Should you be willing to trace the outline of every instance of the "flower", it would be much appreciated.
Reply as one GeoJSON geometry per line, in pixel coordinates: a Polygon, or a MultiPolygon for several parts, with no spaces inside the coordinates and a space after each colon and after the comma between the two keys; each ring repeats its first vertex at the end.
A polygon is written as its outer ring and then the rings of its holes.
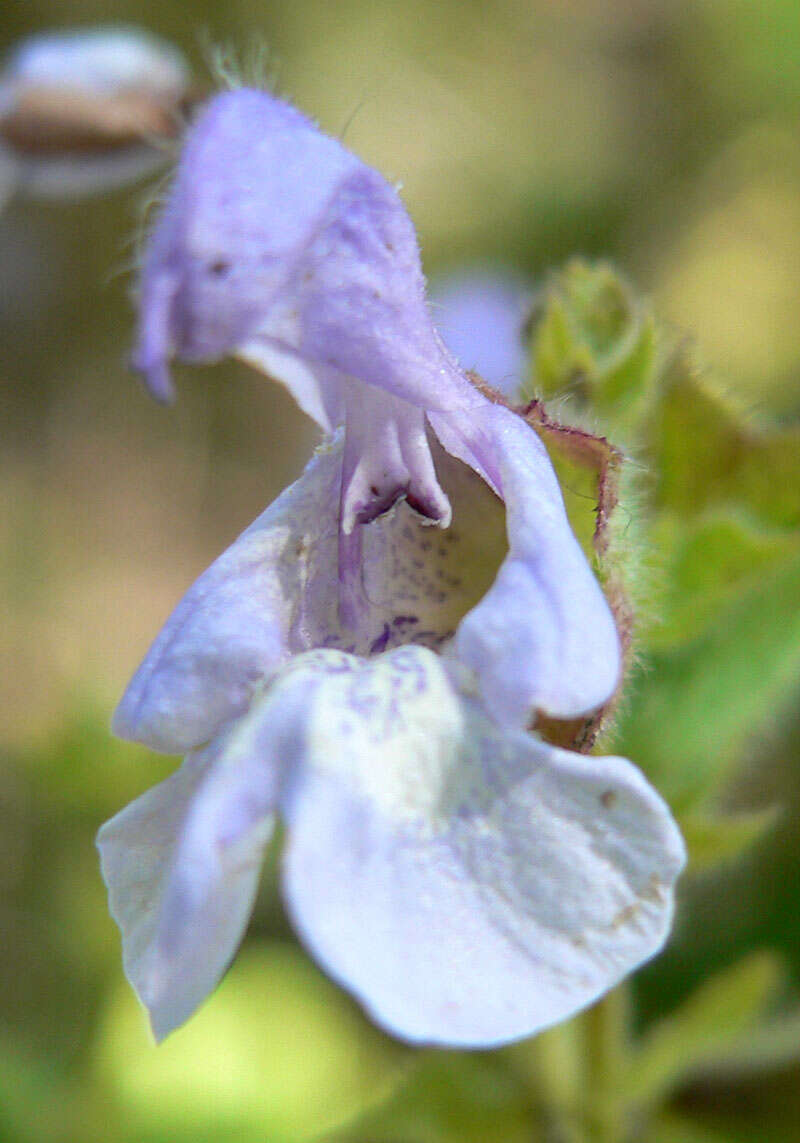
{"type": "Polygon", "coordinates": [[[115,187],[150,171],[164,159],[152,142],[176,135],[184,105],[190,100],[188,67],[179,52],[168,44],[136,28],[110,27],[87,30],[44,33],[24,40],[12,52],[0,77],[0,181],[8,194],[17,189],[45,197],[69,197],[115,187]]]}
{"type": "Polygon", "coordinates": [[[243,935],[276,813],[289,827],[283,881],[288,910],[301,937],[330,974],[356,995],[378,1023],[409,1041],[466,1046],[497,1044],[531,1034],[588,1004],[661,946],[670,926],[673,884],[683,862],[683,843],[665,805],[630,762],[560,750],[528,730],[538,715],[567,720],[599,708],[617,687],[621,654],[612,615],[569,527],[555,475],[538,436],[520,416],[477,390],[442,346],[428,314],[415,234],[395,190],[292,108],[262,91],[236,90],[213,99],[186,141],[174,185],[144,259],[137,363],[157,397],[170,396],[169,357],[205,361],[234,351],[285,383],[327,434],[305,471],[191,588],[154,643],[116,711],[116,733],[188,757],[178,772],[104,825],[98,840],[113,913],[122,931],[125,968],[160,1038],[184,1021],[219,980],[243,935]]]}
{"type": "Polygon", "coordinates": [[[525,335],[533,307],[533,296],[530,284],[507,268],[476,265],[452,272],[442,279],[432,283],[429,292],[437,326],[447,346],[463,366],[476,373],[495,390],[512,399],[521,391],[528,369],[525,335]]]}

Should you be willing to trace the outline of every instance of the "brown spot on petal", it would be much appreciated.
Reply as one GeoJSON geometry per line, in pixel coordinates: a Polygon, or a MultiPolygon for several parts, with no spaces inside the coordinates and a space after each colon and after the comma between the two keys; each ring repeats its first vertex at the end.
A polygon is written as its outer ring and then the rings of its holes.
{"type": "Polygon", "coordinates": [[[659,877],[655,874],[651,874],[646,885],[641,889],[639,898],[622,909],[613,919],[611,923],[611,929],[618,929],[634,919],[642,909],[646,901],[660,906],[664,899],[664,887],[659,877]]]}
{"type": "Polygon", "coordinates": [[[642,900],[637,900],[622,909],[613,919],[611,923],[611,929],[616,930],[631,921],[640,911],[642,907],[642,900]]]}

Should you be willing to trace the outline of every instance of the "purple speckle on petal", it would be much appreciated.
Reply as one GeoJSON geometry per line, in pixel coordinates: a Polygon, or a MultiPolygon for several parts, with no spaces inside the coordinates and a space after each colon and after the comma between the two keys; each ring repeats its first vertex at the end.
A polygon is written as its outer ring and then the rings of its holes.
{"type": "Polygon", "coordinates": [[[390,636],[390,628],[388,624],[385,624],[382,632],[372,643],[369,650],[369,654],[380,654],[386,649],[390,636]]]}

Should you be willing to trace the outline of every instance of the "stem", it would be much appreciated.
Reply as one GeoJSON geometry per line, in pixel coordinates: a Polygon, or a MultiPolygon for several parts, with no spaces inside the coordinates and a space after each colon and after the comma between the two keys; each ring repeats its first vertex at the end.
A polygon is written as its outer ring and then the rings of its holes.
{"type": "Polygon", "coordinates": [[[543,1032],[530,1043],[526,1071],[532,1094],[542,1138],[549,1143],[587,1143],[581,1120],[580,1094],[583,1084],[582,1069],[584,1036],[579,1019],[543,1032]]]}
{"type": "Polygon", "coordinates": [[[626,986],[622,985],[610,992],[583,1015],[585,1035],[585,1090],[584,1095],[586,1139],[592,1143],[625,1143],[625,1110],[618,1097],[624,1064],[628,1024],[628,995],[626,986]]]}
{"type": "Polygon", "coordinates": [[[620,985],[580,1016],[540,1034],[532,1040],[509,1049],[509,1057],[525,1077],[531,1096],[533,1120],[537,1131],[535,1138],[550,1143],[624,1143],[629,1137],[625,1101],[621,1096],[627,1059],[629,1028],[629,993],[626,985],[620,985]]]}

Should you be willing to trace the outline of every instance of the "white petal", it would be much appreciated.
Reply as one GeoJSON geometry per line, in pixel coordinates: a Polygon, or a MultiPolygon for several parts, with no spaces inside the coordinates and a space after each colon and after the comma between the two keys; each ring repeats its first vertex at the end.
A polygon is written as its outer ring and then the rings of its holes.
{"type": "Polygon", "coordinates": [[[182,92],[187,87],[190,79],[186,63],[178,51],[164,41],[134,27],[108,27],[91,29],[42,33],[22,41],[10,56],[4,77],[18,85],[83,90],[92,93],[105,94],[132,89],[162,93],[182,92]]]}
{"type": "Polygon", "coordinates": [[[241,359],[285,386],[301,410],[312,419],[326,432],[330,432],[342,421],[342,382],[338,374],[317,363],[312,367],[295,353],[256,335],[242,345],[235,354],[241,359]]]}
{"type": "Polygon", "coordinates": [[[319,451],[298,481],[287,489],[192,586],[166,623],[128,687],[114,716],[113,729],[119,736],[141,741],[160,751],[181,753],[209,740],[224,722],[244,712],[257,685],[287,662],[291,654],[307,647],[302,634],[310,619],[306,614],[309,581],[313,581],[315,603],[321,613],[336,608],[338,585],[336,576],[337,522],[342,450],[336,448],[319,451]],[[328,574],[314,572],[318,562],[328,574]]]}
{"type": "Polygon", "coordinates": [[[103,826],[98,836],[103,876],[108,887],[111,913],[122,931],[125,972],[150,1015],[155,1037],[160,1040],[189,1017],[222,976],[243,935],[256,893],[264,848],[271,834],[277,778],[268,733],[258,711],[240,722],[202,753],[191,756],[171,778],[144,794],[103,826]]]}
{"type": "Polygon", "coordinates": [[[569,524],[555,473],[541,441],[521,417],[504,407],[487,402],[469,418],[431,416],[431,422],[444,447],[483,473],[487,480],[497,485],[506,505],[509,553],[492,587],[459,626],[453,650],[460,661],[476,672],[486,705],[494,717],[510,725],[527,726],[536,710],[565,719],[593,710],[609,698],[618,683],[621,662],[619,641],[610,609],[569,524]]]}
{"type": "Polygon", "coordinates": [[[323,683],[310,707],[303,761],[283,803],[291,834],[285,865],[285,890],[291,915],[302,937],[329,973],[354,993],[382,1026],[410,1041],[457,1046],[493,1045],[530,1035],[586,1006],[661,947],[670,927],[673,883],[683,863],[683,843],[666,807],[633,766],[622,759],[583,757],[552,748],[522,731],[503,732],[452,687],[440,659],[422,648],[407,647],[323,683]]]}
{"type": "Polygon", "coordinates": [[[390,513],[357,530],[358,547],[351,568],[346,565],[339,547],[339,512],[342,463],[341,439],[322,449],[300,478],[201,576],[174,611],[128,687],[113,720],[115,733],[168,752],[184,752],[208,740],[225,721],[244,712],[256,687],[282,667],[292,654],[326,646],[366,655],[412,641],[438,647],[451,638],[461,618],[489,588],[506,551],[503,505],[481,478],[434,443],[435,466],[453,504],[453,523],[446,531],[426,526],[420,515],[401,503],[390,513]],[[357,623],[349,627],[340,621],[340,605],[349,574],[356,582],[361,601],[357,623]]]}

